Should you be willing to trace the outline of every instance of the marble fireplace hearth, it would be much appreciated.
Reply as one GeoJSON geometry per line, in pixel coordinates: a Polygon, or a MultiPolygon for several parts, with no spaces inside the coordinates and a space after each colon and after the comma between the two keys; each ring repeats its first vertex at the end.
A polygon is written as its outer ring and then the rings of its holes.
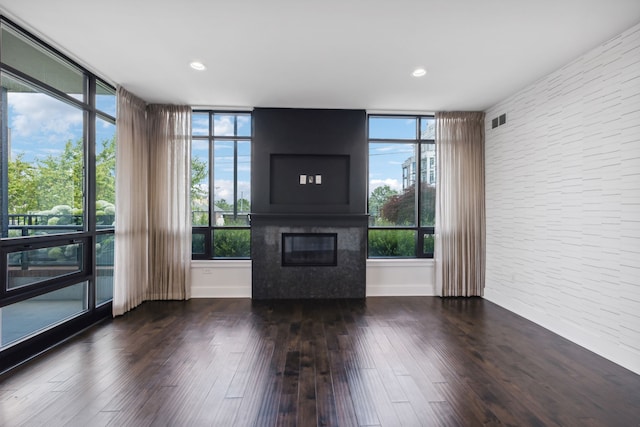
{"type": "Polygon", "coordinates": [[[252,271],[252,299],[321,299],[366,298],[366,237],[368,216],[363,214],[251,214],[252,239],[251,243],[252,271]],[[310,261],[307,265],[293,265],[283,262],[283,235],[310,236],[335,236],[335,262],[326,262],[327,256],[321,257],[319,262],[310,261]]]}

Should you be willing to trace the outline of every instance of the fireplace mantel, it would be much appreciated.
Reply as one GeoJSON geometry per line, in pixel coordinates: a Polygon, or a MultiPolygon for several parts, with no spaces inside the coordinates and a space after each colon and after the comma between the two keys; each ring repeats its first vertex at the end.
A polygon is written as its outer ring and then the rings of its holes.
{"type": "Polygon", "coordinates": [[[322,226],[338,226],[345,227],[356,226],[367,226],[369,218],[369,214],[329,214],[313,213],[309,214],[305,213],[251,213],[249,217],[252,225],[281,225],[285,224],[291,226],[307,226],[311,225],[322,226]]]}

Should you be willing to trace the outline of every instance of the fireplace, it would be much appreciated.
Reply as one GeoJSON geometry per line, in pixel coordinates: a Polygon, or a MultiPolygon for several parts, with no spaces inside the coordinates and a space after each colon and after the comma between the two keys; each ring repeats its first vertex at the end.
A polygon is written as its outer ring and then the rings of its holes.
{"type": "Polygon", "coordinates": [[[282,233],[282,266],[288,267],[303,266],[337,266],[337,233],[282,233]]]}
{"type": "Polygon", "coordinates": [[[253,118],[251,221],[252,299],[366,298],[366,244],[368,217],[365,212],[367,195],[366,183],[367,169],[366,111],[360,110],[283,109],[255,108],[253,118]]]}
{"type": "Polygon", "coordinates": [[[251,214],[252,240],[252,299],[263,299],[364,298],[366,293],[366,235],[368,215],[265,214],[251,214]]]}

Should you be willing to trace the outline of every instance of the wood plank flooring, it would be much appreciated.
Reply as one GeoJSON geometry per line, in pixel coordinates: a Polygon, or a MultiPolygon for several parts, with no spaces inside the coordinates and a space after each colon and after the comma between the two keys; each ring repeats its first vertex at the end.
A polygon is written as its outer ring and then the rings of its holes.
{"type": "Polygon", "coordinates": [[[287,301],[257,302],[246,299],[200,299],[183,302],[148,302],[122,317],[102,323],[32,361],[0,377],[0,425],[5,426],[498,426],[640,426],[640,377],[489,302],[479,299],[443,299],[432,297],[393,297],[351,301],[287,301]]]}

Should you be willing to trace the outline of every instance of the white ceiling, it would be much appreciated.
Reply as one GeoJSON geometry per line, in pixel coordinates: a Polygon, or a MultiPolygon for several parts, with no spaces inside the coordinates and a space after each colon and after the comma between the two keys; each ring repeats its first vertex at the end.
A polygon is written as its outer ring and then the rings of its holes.
{"type": "Polygon", "coordinates": [[[206,107],[241,107],[360,108],[378,111],[398,111],[483,110],[639,22],[640,0],[225,0],[97,0],[0,0],[0,11],[112,83],[119,84],[149,102],[184,104],[206,107]],[[187,65],[195,59],[204,62],[209,69],[197,73],[187,65]],[[428,76],[414,79],[409,73],[418,65],[428,69],[428,76]]]}

